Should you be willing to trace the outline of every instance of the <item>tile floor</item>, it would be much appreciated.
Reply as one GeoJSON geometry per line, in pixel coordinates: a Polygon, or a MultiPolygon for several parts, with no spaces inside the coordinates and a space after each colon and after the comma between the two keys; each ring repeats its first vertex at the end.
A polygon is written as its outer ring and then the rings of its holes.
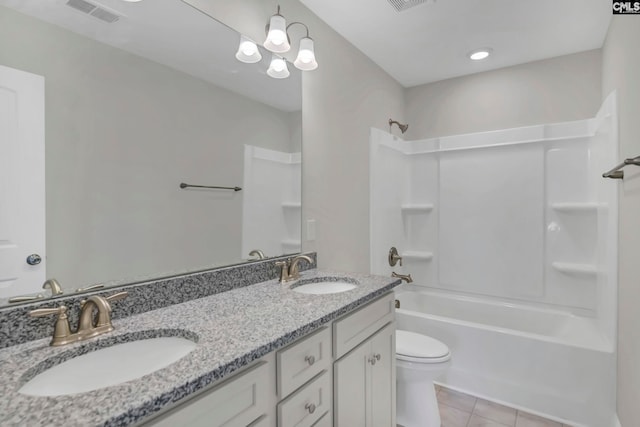
{"type": "Polygon", "coordinates": [[[436,386],[441,418],[442,427],[571,427],[566,425],[517,410],[442,387],[436,386]]]}

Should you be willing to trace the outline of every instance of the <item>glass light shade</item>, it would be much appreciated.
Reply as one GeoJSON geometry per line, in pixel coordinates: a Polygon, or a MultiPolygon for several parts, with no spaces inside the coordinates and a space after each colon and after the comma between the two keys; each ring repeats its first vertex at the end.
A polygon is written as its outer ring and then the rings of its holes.
{"type": "Polygon", "coordinates": [[[246,63],[254,63],[259,62],[262,58],[256,43],[244,36],[241,36],[241,38],[238,50],[236,54],[236,58],[240,61],[246,63]]]}
{"type": "Polygon", "coordinates": [[[273,78],[280,79],[289,77],[290,73],[285,60],[279,56],[273,55],[270,65],[267,71],[268,75],[273,78]]]}
{"type": "Polygon", "coordinates": [[[318,66],[315,58],[314,47],[314,43],[312,39],[307,37],[301,38],[298,54],[296,59],[294,62],[295,67],[299,69],[304,71],[308,71],[315,70],[318,66]]]}
{"type": "Polygon", "coordinates": [[[284,17],[280,15],[273,15],[270,20],[268,34],[263,46],[271,52],[282,53],[289,51],[290,47],[286,30],[286,22],[284,17]]]}

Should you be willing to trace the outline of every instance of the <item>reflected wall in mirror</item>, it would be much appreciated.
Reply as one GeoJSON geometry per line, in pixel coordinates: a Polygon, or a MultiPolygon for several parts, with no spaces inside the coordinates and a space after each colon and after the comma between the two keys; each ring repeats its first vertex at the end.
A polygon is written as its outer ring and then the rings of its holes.
{"type": "MultiPolygon", "coordinates": [[[[44,77],[44,140],[46,196],[46,248],[30,244],[20,245],[15,233],[20,217],[20,187],[11,176],[0,189],[0,242],[13,251],[0,254],[0,298],[36,293],[49,294],[41,289],[44,278],[56,278],[66,294],[97,283],[122,284],[247,261],[253,248],[272,256],[300,252],[301,73],[290,65],[291,77],[277,81],[265,75],[270,57],[265,50],[261,63],[245,65],[234,58],[241,35],[180,0],[159,0],[131,3],[120,0],[100,0],[102,11],[87,13],[70,6],[81,1],[0,0],[0,67],[44,77]],[[178,187],[182,183],[199,185],[241,187],[241,191],[178,187]],[[42,256],[42,263],[28,266],[25,258],[34,252],[42,256]],[[40,279],[19,282],[20,275],[40,270],[40,279]],[[97,18],[109,12],[118,18],[111,24],[97,18]]],[[[10,117],[6,106],[15,104],[9,83],[0,80],[0,99],[5,118],[10,117]]],[[[8,161],[9,137],[4,137],[0,157],[8,161]]],[[[19,120],[14,117],[0,132],[6,136],[19,120]]]]}

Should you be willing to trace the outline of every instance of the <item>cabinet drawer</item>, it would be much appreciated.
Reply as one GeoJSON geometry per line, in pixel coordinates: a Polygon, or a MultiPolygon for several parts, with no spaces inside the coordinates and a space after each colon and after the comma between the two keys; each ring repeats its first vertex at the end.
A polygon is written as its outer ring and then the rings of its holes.
{"type": "Polygon", "coordinates": [[[333,327],[333,337],[334,343],[333,350],[335,359],[339,358],[355,347],[384,326],[395,319],[394,294],[389,293],[370,303],[364,307],[334,322],[333,327]]]}
{"type": "Polygon", "coordinates": [[[330,375],[325,371],[312,381],[277,405],[278,427],[311,427],[326,414],[330,411],[332,403],[332,393],[330,375]]]}
{"type": "Polygon", "coordinates": [[[229,379],[212,390],[205,392],[145,425],[157,427],[174,427],[180,425],[192,427],[226,427],[244,425],[248,425],[267,412],[270,402],[268,398],[269,366],[267,362],[261,361],[254,367],[229,379]]]}
{"type": "Polygon", "coordinates": [[[279,397],[283,398],[291,393],[324,370],[331,366],[331,330],[326,327],[313,334],[303,339],[284,349],[277,352],[276,360],[277,368],[277,388],[279,397]]]}

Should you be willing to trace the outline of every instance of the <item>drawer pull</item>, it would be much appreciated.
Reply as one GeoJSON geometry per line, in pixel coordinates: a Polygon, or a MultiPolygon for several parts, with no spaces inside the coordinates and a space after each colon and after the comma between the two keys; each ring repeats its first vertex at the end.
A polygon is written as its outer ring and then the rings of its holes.
{"type": "Polygon", "coordinates": [[[307,355],[304,360],[308,363],[309,366],[312,366],[315,362],[315,357],[312,355],[307,355]]]}
{"type": "Polygon", "coordinates": [[[312,403],[308,403],[305,405],[305,409],[310,413],[308,414],[312,414],[314,413],[316,409],[316,405],[312,403]]]}

